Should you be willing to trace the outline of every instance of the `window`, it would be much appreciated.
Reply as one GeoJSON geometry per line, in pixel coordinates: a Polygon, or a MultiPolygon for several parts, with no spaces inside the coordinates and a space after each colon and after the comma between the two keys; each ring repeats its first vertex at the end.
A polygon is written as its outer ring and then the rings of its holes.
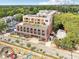
{"type": "Polygon", "coordinates": [[[38,29],[38,33],[40,36],[40,29],[38,29]]]}
{"type": "Polygon", "coordinates": [[[34,34],[36,34],[36,29],[34,29],[34,34]]]}
{"type": "Polygon", "coordinates": [[[45,20],[45,22],[48,22],[48,20],[45,20]]]}
{"type": "Polygon", "coordinates": [[[28,18],[24,18],[25,20],[23,21],[28,22],[28,18]]]}
{"type": "Polygon", "coordinates": [[[21,32],[22,30],[22,25],[20,28],[21,32]]]}
{"type": "Polygon", "coordinates": [[[29,28],[27,28],[27,32],[29,32],[29,28]]]}
{"type": "Polygon", "coordinates": [[[42,35],[45,35],[45,31],[43,29],[42,31],[42,35]]]}
{"type": "Polygon", "coordinates": [[[37,23],[40,24],[40,22],[37,23]]]}
{"type": "Polygon", "coordinates": [[[28,19],[27,17],[26,20],[28,19]]]}
{"type": "Polygon", "coordinates": [[[40,21],[40,19],[37,20],[40,21]]]}
{"type": "Polygon", "coordinates": [[[25,21],[28,22],[28,20],[25,21]]]}
{"type": "Polygon", "coordinates": [[[30,32],[33,33],[33,29],[31,27],[30,32]]]}
{"type": "Polygon", "coordinates": [[[24,32],[26,32],[26,27],[24,27],[24,32]]]}

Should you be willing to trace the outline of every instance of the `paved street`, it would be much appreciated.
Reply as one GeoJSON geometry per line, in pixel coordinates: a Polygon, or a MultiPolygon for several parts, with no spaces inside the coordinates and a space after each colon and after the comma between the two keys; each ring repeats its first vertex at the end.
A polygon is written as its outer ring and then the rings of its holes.
{"type": "MultiPolygon", "coordinates": [[[[59,48],[49,47],[44,46],[46,45],[40,44],[36,44],[31,42],[31,45],[36,47],[38,49],[43,49],[44,50],[46,54],[53,56],[60,56],[65,58],[63,59],[72,59],[70,58],[75,59],[79,59],[79,54],[73,52],[71,55],[71,52],[65,50],[57,49],[59,48]]],[[[28,41],[24,41],[19,39],[21,42],[22,43],[27,44],[25,43],[30,43],[28,41]]],[[[16,40],[17,39],[11,38],[12,40],[16,40]]],[[[26,45],[22,46],[25,47],[25,46],[26,45]]]]}
{"type": "MultiPolygon", "coordinates": [[[[42,57],[45,59],[54,59],[51,57],[47,56],[34,52],[27,49],[22,48],[18,46],[13,45],[3,42],[0,41],[0,44],[12,47],[18,49],[17,51],[20,49],[22,49],[28,52],[31,52],[35,55],[39,56],[38,59],[39,59],[42,57]],[[39,58],[39,57],[40,57],[40,58],[39,58]]],[[[22,56],[20,55],[18,59],[23,59],[24,56],[22,56]]],[[[34,59],[35,58],[36,59],[37,57],[32,58],[34,59]]],[[[23,51],[22,50],[22,52],[23,52],[23,51]]]]}
{"type": "MultiPolygon", "coordinates": [[[[71,59],[71,54],[72,53],[64,50],[63,50],[51,47],[47,47],[47,48],[43,46],[38,45],[40,46],[38,47],[41,47],[46,50],[47,54],[52,55],[54,55],[59,54],[57,55],[62,56],[67,59],[71,59]]],[[[72,54],[73,55],[72,58],[75,59],[79,59],[79,54],[73,53],[72,54]]]]}

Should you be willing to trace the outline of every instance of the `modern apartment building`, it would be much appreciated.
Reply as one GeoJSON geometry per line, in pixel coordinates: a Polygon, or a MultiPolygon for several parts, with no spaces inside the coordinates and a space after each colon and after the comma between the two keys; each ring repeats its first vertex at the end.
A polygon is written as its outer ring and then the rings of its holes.
{"type": "Polygon", "coordinates": [[[53,15],[57,13],[57,11],[53,10],[41,10],[35,15],[24,15],[23,18],[23,22],[18,24],[17,26],[16,24],[16,32],[20,34],[29,35],[36,36],[41,38],[45,40],[46,41],[47,41],[50,35],[50,34],[52,31],[53,25],[52,27],[53,21],[53,15]]]}

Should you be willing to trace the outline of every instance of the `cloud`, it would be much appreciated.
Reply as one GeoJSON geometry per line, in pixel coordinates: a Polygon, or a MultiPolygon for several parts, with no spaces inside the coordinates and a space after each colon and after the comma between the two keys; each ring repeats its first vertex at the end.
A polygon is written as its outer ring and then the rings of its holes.
{"type": "Polygon", "coordinates": [[[68,5],[75,4],[79,4],[79,2],[77,2],[73,0],[49,0],[46,2],[40,2],[39,5],[65,5],[63,4],[68,5]]]}

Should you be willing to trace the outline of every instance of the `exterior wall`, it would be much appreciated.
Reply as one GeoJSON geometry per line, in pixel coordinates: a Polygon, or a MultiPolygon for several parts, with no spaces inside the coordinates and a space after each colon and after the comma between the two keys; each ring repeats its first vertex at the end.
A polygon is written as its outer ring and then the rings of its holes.
{"type": "Polygon", "coordinates": [[[25,16],[23,17],[23,21],[25,24],[29,24],[33,25],[37,24],[41,25],[45,25],[45,18],[41,17],[31,17],[25,16]]]}
{"type": "Polygon", "coordinates": [[[47,31],[47,38],[49,38],[50,34],[52,31],[52,25],[49,25],[47,31]]]}
{"type": "Polygon", "coordinates": [[[18,25],[16,28],[18,33],[29,34],[30,35],[34,35],[40,37],[46,38],[46,34],[47,36],[46,31],[47,33],[46,29],[39,28],[35,28],[31,26],[26,26],[18,25]],[[28,30],[28,28],[29,28],[29,29],[28,30]]]}
{"type": "Polygon", "coordinates": [[[35,28],[29,25],[30,26],[26,26],[18,25],[17,28],[17,32],[20,33],[24,34],[25,35],[32,35],[43,38],[43,40],[44,38],[46,42],[47,41],[49,37],[51,32],[52,32],[52,28],[50,24],[50,26],[47,26],[49,27],[45,29],[44,27],[44,29],[40,28],[35,28]],[[29,28],[29,31],[26,29],[29,28]],[[19,28],[18,29],[18,27],[19,27],[19,28]],[[24,30],[24,28],[25,28],[25,29],[24,30]],[[35,30],[36,30],[36,31],[35,32],[35,30]]]}

